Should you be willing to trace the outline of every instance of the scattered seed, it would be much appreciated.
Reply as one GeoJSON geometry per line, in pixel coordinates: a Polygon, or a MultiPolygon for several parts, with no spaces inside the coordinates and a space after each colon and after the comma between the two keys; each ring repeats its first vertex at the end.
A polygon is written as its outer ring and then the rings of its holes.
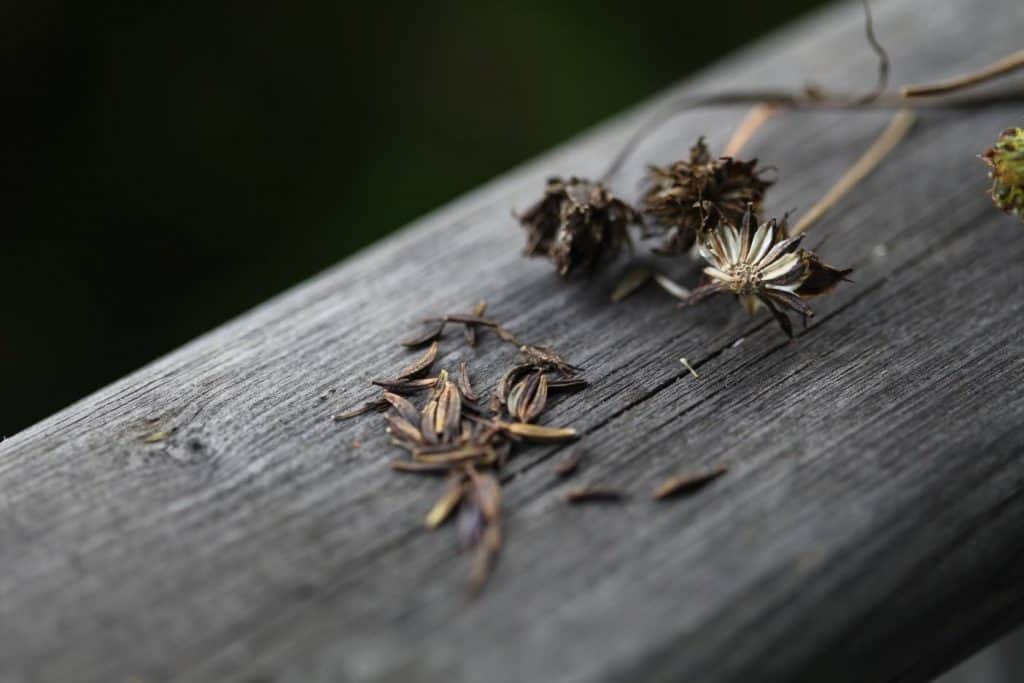
{"type": "Polygon", "coordinates": [[[439,349],[437,341],[432,341],[427,351],[418,359],[401,371],[397,378],[398,380],[415,378],[422,374],[426,373],[431,368],[437,357],[439,349]]]}
{"type": "Polygon", "coordinates": [[[429,511],[425,519],[425,526],[429,529],[435,529],[448,519],[461,502],[465,491],[462,475],[458,475],[451,480],[447,488],[440,498],[429,511]]]}
{"type": "Polygon", "coordinates": [[[575,448],[568,456],[561,460],[555,468],[554,473],[561,478],[565,478],[573,474],[578,468],[583,458],[583,450],[579,448],[575,448]]]}
{"type": "Polygon", "coordinates": [[[620,491],[614,489],[585,486],[581,486],[567,491],[564,496],[566,501],[573,504],[587,502],[620,502],[625,498],[625,494],[620,491]]]}
{"type": "Polygon", "coordinates": [[[662,274],[658,273],[653,276],[656,283],[664,290],[672,296],[676,298],[684,301],[689,299],[691,292],[689,289],[679,284],[662,274]]]}
{"type": "Polygon", "coordinates": [[[681,494],[694,492],[726,473],[729,469],[729,465],[720,465],[697,473],[670,477],[661,483],[653,492],[653,499],[660,500],[681,494]]]}
{"type": "Polygon", "coordinates": [[[158,431],[146,437],[143,441],[143,443],[150,444],[159,442],[165,440],[169,435],[169,433],[165,431],[158,431]]]}
{"type": "Polygon", "coordinates": [[[382,410],[386,408],[388,403],[382,400],[368,401],[356,408],[346,411],[334,414],[331,418],[335,421],[344,421],[364,414],[369,412],[382,410]]]}
{"type": "Polygon", "coordinates": [[[650,269],[645,267],[641,267],[630,270],[619,282],[616,286],[611,295],[610,300],[614,303],[621,301],[629,296],[639,289],[651,279],[652,273],[650,269]]]}
{"type": "Polygon", "coordinates": [[[464,399],[471,402],[475,402],[479,400],[479,396],[472,386],[469,374],[468,364],[465,360],[460,363],[458,378],[458,385],[464,399]]]}
{"type": "Polygon", "coordinates": [[[699,375],[693,367],[685,357],[680,358],[680,362],[684,365],[694,378],[699,378],[699,375]]]}
{"type": "Polygon", "coordinates": [[[446,322],[443,319],[425,330],[423,334],[402,341],[401,344],[409,348],[417,348],[436,341],[442,336],[446,326],[446,322]]]}
{"type": "Polygon", "coordinates": [[[569,440],[576,438],[577,434],[576,430],[572,428],[558,428],[522,423],[503,423],[501,428],[510,435],[531,441],[544,442],[555,442],[569,440]]]}
{"type": "Polygon", "coordinates": [[[411,402],[399,395],[388,392],[384,392],[381,397],[385,402],[394,408],[400,416],[410,423],[416,423],[419,418],[419,412],[411,402]]]}

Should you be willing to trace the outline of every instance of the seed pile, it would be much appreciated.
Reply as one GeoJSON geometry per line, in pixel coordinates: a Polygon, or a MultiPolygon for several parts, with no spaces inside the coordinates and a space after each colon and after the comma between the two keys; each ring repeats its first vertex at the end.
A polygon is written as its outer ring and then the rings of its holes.
{"type": "Polygon", "coordinates": [[[498,322],[484,317],[487,305],[481,301],[470,314],[452,314],[424,320],[425,331],[403,342],[404,347],[427,347],[419,357],[390,378],[372,382],[382,390],[380,397],[334,417],[337,421],[372,411],[383,412],[392,443],[406,451],[407,457],[394,460],[390,466],[397,471],[447,476],[444,491],[425,517],[425,526],[433,530],[458,513],[457,529],[463,545],[474,552],[469,586],[475,590],[485,583],[501,546],[501,482],[497,474],[518,448],[529,442],[552,443],[576,439],[577,433],[573,428],[545,426],[537,423],[553,394],[580,389],[588,385],[581,370],[550,348],[524,344],[498,322]],[[439,355],[439,341],[449,325],[462,325],[466,344],[476,346],[481,332],[492,331],[500,340],[518,347],[519,359],[500,379],[487,399],[475,389],[467,361],[460,362],[454,378],[446,368],[433,372],[439,355]]]}

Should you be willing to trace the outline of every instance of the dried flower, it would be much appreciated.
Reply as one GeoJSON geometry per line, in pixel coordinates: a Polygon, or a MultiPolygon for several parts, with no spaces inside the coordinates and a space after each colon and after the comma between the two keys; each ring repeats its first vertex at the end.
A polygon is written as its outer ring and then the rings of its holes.
{"type": "Polygon", "coordinates": [[[1024,223],[1024,128],[1017,127],[1005,130],[992,148],[983,153],[981,157],[990,167],[990,176],[992,183],[990,194],[997,207],[1009,213],[1017,215],[1024,223]]]}
{"type": "Polygon", "coordinates": [[[812,251],[799,247],[803,236],[787,237],[784,226],[772,219],[751,230],[756,221],[749,207],[739,230],[729,224],[722,224],[715,230],[704,234],[700,244],[700,254],[710,265],[703,270],[710,281],[693,291],[686,303],[692,304],[715,293],[730,292],[737,295],[749,313],[754,313],[761,303],[768,308],[787,335],[794,336],[787,312],[796,312],[806,319],[814,314],[805,299],[831,292],[852,270],[838,269],[823,263],[812,251]]]}
{"type": "Polygon", "coordinates": [[[652,166],[649,171],[650,186],[644,196],[644,213],[654,219],[654,225],[648,227],[646,236],[661,236],[662,244],[657,251],[667,254],[676,254],[688,252],[697,240],[698,235],[717,226],[719,222],[735,224],[739,223],[747,206],[752,203],[755,211],[760,211],[765,192],[772,183],[761,178],[761,171],[756,169],[757,160],[740,161],[727,157],[712,159],[703,137],[691,148],[689,161],[678,161],[667,167],[652,166]]]}
{"type": "Polygon", "coordinates": [[[639,223],[639,214],[630,206],[616,197],[601,184],[574,177],[566,181],[556,177],[549,179],[544,197],[535,205],[517,218],[528,232],[527,255],[551,258],[561,275],[566,275],[575,268],[595,268],[616,256],[623,247],[633,247],[628,230],[629,224],[639,223]]]}

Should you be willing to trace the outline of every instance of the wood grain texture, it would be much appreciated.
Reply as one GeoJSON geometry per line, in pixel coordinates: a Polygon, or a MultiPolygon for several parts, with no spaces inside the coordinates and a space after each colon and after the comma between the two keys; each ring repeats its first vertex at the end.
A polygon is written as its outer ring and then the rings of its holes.
{"type": "MultiPolygon", "coordinates": [[[[547,264],[520,258],[523,236],[508,214],[539,196],[548,173],[596,175],[656,100],[470,194],[340,265],[0,444],[0,681],[702,681],[925,681],[1024,618],[1024,232],[984,197],[985,171],[974,156],[1022,115],[1019,104],[972,112],[925,112],[905,145],[808,235],[831,263],[856,266],[855,282],[816,304],[818,315],[793,344],[765,317],[750,319],[725,298],[682,313],[651,287],[618,306],[605,303],[620,270],[592,280],[558,281],[547,264]],[[387,470],[392,450],[376,416],[335,425],[328,415],[374,395],[367,383],[404,365],[409,355],[394,344],[425,314],[468,308],[480,297],[519,335],[552,345],[586,368],[593,387],[558,401],[547,422],[579,427],[589,456],[580,477],[635,493],[623,507],[568,507],[550,470],[565,449],[542,446],[511,461],[506,489],[507,543],[496,574],[479,600],[465,596],[467,564],[450,532],[424,533],[421,521],[443,484],[387,470]],[[646,498],[663,475],[728,460],[731,472],[692,498],[656,504],[646,498]],[[696,380],[677,361],[685,355],[701,374],[696,380]],[[157,430],[170,433],[164,442],[144,443],[157,430]]],[[[891,51],[896,82],[928,81],[979,66],[1020,46],[1020,0],[889,0],[876,7],[877,33],[891,51]]],[[[875,72],[857,4],[842,4],[751,47],[668,94],[740,87],[871,84],[875,72]]],[[[885,125],[887,113],[791,113],[769,122],[750,149],[780,172],[768,201],[774,212],[810,207],[885,125]]],[[[647,161],[670,162],[703,133],[720,147],[745,111],[716,109],[674,120],[645,142],[615,183],[630,198],[647,161]]],[[[481,384],[494,381],[511,357],[491,338],[470,352],[451,337],[441,361],[451,369],[468,357],[481,384]]],[[[693,279],[696,267],[679,261],[672,274],[693,279]]]]}

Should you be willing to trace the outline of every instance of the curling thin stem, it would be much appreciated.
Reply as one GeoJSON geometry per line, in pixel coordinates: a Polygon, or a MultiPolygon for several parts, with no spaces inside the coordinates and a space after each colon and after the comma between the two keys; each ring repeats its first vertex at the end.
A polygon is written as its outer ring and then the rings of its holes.
{"type": "Polygon", "coordinates": [[[977,71],[932,84],[924,84],[907,86],[902,89],[902,95],[906,98],[926,97],[945,94],[968,88],[1009,74],[1024,67],[1024,48],[1003,58],[977,71]]]}
{"type": "Polygon", "coordinates": [[[889,125],[860,158],[821,199],[802,218],[790,231],[790,236],[800,235],[808,230],[844,197],[871,173],[909,132],[916,119],[914,113],[909,109],[902,109],[893,118],[889,125]]]}
{"type": "MultiPolygon", "coordinates": [[[[739,91],[693,96],[685,96],[668,102],[634,131],[601,177],[601,182],[606,182],[618,173],[642,140],[672,118],[699,108],[739,106],[751,106],[763,103],[796,110],[823,111],[900,109],[907,106],[907,100],[898,92],[886,92],[866,102],[862,97],[840,94],[825,97],[779,90],[739,91]]],[[[916,108],[947,109],[975,109],[994,105],[1012,103],[1018,104],[1024,100],[1024,88],[1017,87],[1000,91],[975,95],[956,95],[933,98],[914,103],[916,108]]]]}

